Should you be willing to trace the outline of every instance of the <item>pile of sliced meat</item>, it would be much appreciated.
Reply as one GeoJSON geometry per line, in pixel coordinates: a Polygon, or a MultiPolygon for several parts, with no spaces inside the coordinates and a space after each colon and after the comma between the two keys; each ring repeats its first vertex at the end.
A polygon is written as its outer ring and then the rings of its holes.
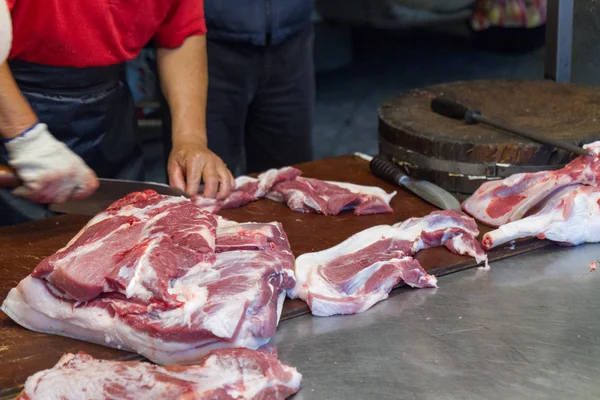
{"type": "MultiPolygon", "coordinates": [[[[463,204],[463,209],[481,222],[499,228],[484,235],[483,244],[485,248],[489,249],[507,242],[521,238],[535,236],[542,239],[546,238],[567,245],[576,245],[586,242],[600,242],[600,221],[598,221],[600,192],[600,157],[582,156],[577,158],[560,170],[517,174],[503,180],[486,182],[468,199],[463,204]]],[[[584,147],[596,154],[600,153],[600,142],[595,142],[584,147]]]]}
{"type": "Polygon", "coordinates": [[[294,287],[294,260],[286,235],[279,223],[235,223],[201,211],[188,199],[162,196],[152,191],[132,193],[92,219],[64,248],[41,262],[32,273],[11,290],[2,306],[4,312],[23,327],[40,332],[57,334],[136,352],[160,364],[185,364],[197,362],[212,349],[228,347],[258,348],[268,342],[275,332],[282,309],[286,291],[294,287]]]}
{"type": "Polygon", "coordinates": [[[263,399],[282,400],[296,393],[299,389],[302,376],[293,368],[282,364],[277,358],[276,350],[223,349],[211,351],[197,366],[174,366],[162,367],[143,362],[123,362],[99,360],[84,353],[72,354],[65,354],[52,369],[41,371],[28,378],[23,391],[16,400],[35,400],[60,399],[67,400],[108,399],[146,399],[150,400],[189,399],[205,400],[224,399],[263,399]]]}
{"type": "Polygon", "coordinates": [[[419,251],[426,248],[444,245],[454,253],[471,255],[479,262],[487,262],[487,257],[476,240],[479,233],[475,221],[461,212],[449,210],[434,212],[422,218],[412,218],[393,226],[385,225],[372,227],[354,235],[338,245],[320,252],[303,254],[296,259],[296,287],[288,294],[293,298],[299,297],[308,303],[313,315],[324,316],[339,314],[353,314],[363,312],[378,302],[387,298],[391,289],[402,282],[416,288],[437,287],[437,279],[427,273],[413,257],[419,251]]]}
{"type": "Polygon", "coordinates": [[[255,178],[244,176],[236,178],[236,190],[225,200],[208,199],[198,196],[193,200],[197,206],[206,211],[217,212],[222,209],[235,208],[260,199],[265,198],[278,202],[287,204],[290,209],[299,212],[310,212],[328,215],[336,215],[345,210],[354,210],[355,215],[362,215],[393,212],[389,204],[397,192],[387,193],[380,188],[340,182],[324,181],[316,179],[300,177],[301,171],[292,167],[286,167],[281,169],[271,169],[255,178]]]}

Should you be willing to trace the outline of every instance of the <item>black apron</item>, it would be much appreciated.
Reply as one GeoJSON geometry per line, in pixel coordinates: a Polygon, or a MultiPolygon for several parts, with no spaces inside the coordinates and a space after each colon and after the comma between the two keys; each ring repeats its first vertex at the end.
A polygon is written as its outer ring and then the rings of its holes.
{"type": "MultiPolygon", "coordinates": [[[[99,177],[135,180],[144,180],[144,173],[142,151],[138,136],[134,102],[125,80],[125,69],[123,64],[106,67],[85,68],[53,67],[12,60],[8,63],[19,87],[37,115],[40,121],[47,124],[50,132],[59,140],[63,142],[83,159],[96,173],[99,177]]],[[[47,207],[13,195],[10,190],[0,189],[0,225],[10,225],[45,218],[54,215],[47,207]]],[[[7,151],[2,147],[0,164],[7,165],[7,151]]]]}

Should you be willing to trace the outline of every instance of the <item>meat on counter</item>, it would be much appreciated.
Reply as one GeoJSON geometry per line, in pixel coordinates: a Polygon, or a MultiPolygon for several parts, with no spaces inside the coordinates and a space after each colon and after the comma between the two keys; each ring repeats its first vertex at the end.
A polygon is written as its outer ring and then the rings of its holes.
{"type": "Polygon", "coordinates": [[[336,246],[320,252],[303,254],[296,259],[296,287],[288,293],[293,299],[297,297],[307,302],[313,315],[324,316],[339,314],[355,314],[365,311],[378,302],[386,299],[392,288],[402,282],[414,288],[437,288],[437,279],[427,273],[413,257],[420,250],[432,247],[445,245],[448,249],[459,254],[466,254],[487,265],[487,257],[475,239],[479,234],[476,222],[462,212],[451,210],[434,212],[422,218],[412,218],[392,226],[386,225],[376,226],[357,233],[336,246]]]}
{"type": "MultiPolygon", "coordinates": [[[[543,171],[535,173],[525,173],[515,174],[505,179],[485,182],[476,192],[463,203],[463,209],[479,221],[493,227],[497,227],[521,219],[531,210],[548,196],[554,192],[570,185],[579,184],[594,186],[600,186],[600,157],[580,156],[561,169],[554,171],[543,171]]],[[[595,154],[600,154],[600,141],[583,146],[595,154]]]]}
{"type": "Polygon", "coordinates": [[[285,233],[280,223],[235,223],[201,211],[189,199],[158,195],[154,190],[130,194],[93,218],[64,248],[41,262],[32,273],[11,290],[2,305],[2,310],[21,326],[35,331],[66,336],[138,353],[159,364],[194,364],[214,348],[241,347],[255,349],[267,343],[274,334],[281,314],[286,291],[294,287],[294,259],[285,233]]]}
{"type": "Polygon", "coordinates": [[[27,379],[24,389],[16,400],[40,400],[55,399],[70,400],[125,399],[164,400],[186,399],[205,400],[222,399],[261,399],[284,400],[299,390],[302,376],[295,368],[284,365],[278,360],[275,347],[256,350],[242,349],[226,349],[214,350],[195,366],[171,366],[163,367],[144,362],[134,361],[122,362],[96,359],[82,352],[75,354],[65,354],[53,368],[36,373],[27,379]]]}
{"type": "Polygon", "coordinates": [[[397,192],[387,193],[382,188],[300,177],[301,171],[292,167],[285,167],[281,169],[271,169],[255,178],[244,176],[236,178],[236,190],[225,200],[210,199],[197,196],[194,200],[198,207],[211,212],[217,212],[222,209],[234,208],[242,206],[250,202],[265,198],[278,202],[287,204],[292,211],[330,215],[336,215],[345,210],[354,210],[354,215],[362,215],[393,212],[389,204],[397,192]]]}

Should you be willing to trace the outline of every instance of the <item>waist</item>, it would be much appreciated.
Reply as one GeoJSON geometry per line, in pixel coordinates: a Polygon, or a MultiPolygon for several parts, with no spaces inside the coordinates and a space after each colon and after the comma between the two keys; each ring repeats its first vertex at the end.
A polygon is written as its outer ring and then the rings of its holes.
{"type": "Polygon", "coordinates": [[[125,64],[118,64],[102,67],[89,67],[85,68],[63,67],[50,66],[26,62],[13,59],[8,62],[11,71],[18,85],[23,89],[35,91],[38,90],[45,92],[60,91],[87,91],[91,92],[95,91],[104,90],[114,86],[120,81],[125,79],[125,64]]]}

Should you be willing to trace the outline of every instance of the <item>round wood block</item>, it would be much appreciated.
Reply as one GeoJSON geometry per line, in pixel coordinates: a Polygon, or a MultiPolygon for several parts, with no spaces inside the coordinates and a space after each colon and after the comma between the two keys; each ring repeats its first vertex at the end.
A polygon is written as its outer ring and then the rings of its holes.
{"type": "Polygon", "coordinates": [[[481,124],[470,125],[435,114],[431,110],[431,100],[439,96],[451,98],[491,118],[516,126],[531,129],[540,134],[580,146],[600,139],[600,90],[569,84],[561,84],[551,81],[510,81],[499,80],[459,82],[436,85],[421,89],[416,89],[398,96],[383,105],[379,110],[380,151],[394,157],[415,177],[432,181],[451,191],[470,194],[488,179],[498,179],[520,172],[530,172],[560,168],[575,157],[572,153],[539,143],[481,124]]]}

